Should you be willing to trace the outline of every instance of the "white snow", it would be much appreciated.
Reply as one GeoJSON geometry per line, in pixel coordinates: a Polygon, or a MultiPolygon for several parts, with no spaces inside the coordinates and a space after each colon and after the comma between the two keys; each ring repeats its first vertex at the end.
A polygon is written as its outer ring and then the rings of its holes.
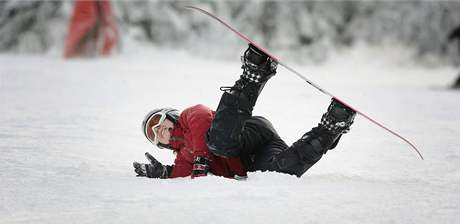
{"type": "MultiPolygon", "coordinates": [[[[147,150],[165,164],[171,163],[174,156],[169,152],[154,148],[142,135],[140,124],[145,114],[153,108],[167,106],[182,109],[200,103],[216,108],[221,94],[219,86],[232,85],[240,73],[239,54],[229,61],[151,47],[132,48],[125,54],[109,58],[64,60],[55,55],[36,56],[0,55],[0,223],[208,223],[455,223],[460,217],[460,152],[458,136],[460,136],[460,92],[446,89],[459,71],[451,67],[437,67],[429,68],[410,63],[401,51],[368,48],[361,45],[352,51],[339,53],[324,65],[304,66],[287,61],[312,80],[413,141],[426,158],[422,162],[408,145],[362,118],[357,118],[351,132],[343,137],[338,147],[330,152],[301,178],[277,173],[251,173],[247,181],[239,181],[212,176],[194,179],[184,178],[161,180],[135,177],[132,167],[132,161],[146,161],[143,155],[147,150]]],[[[329,99],[280,66],[277,74],[266,86],[256,107],[255,114],[264,115],[272,121],[282,137],[290,144],[316,124],[329,103],[329,99]]]]}

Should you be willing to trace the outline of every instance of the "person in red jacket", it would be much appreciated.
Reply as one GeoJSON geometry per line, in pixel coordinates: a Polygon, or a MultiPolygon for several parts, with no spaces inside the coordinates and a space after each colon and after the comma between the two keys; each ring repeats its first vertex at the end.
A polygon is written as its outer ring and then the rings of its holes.
{"type": "Polygon", "coordinates": [[[260,93],[268,80],[276,74],[277,63],[262,51],[250,44],[242,57],[242,74],[232,87],[220,87],[224,91],[216,112],[203,105],[197,105],[186,109],[181,113],[173,108],[163,108],[154,110],[147,114],[142,125],[143,132],[147,139],[160,148],[172,149],[177,154],[173,165],[163,165],[147,152],[146,156],[150,163],[132,163],[138,176],[144,176],[152,178],[196,177],[205,176],[209,173],[219,176],[238,179],[247,177],[247,172],[258,171],[272,171],[294,175],[300,177],[312,166],[329,150],[336,147],[342,135],[348,131],[354,119],[356,112],[337,101],[333,99],[318,125],[306,133],[296,142],[292,146],[288,146],[279,136],[270,121],[263,117],[252,115],[253,108],[260,93]]]}
{"type": "Polygon", "coordinates": [[[163,166],[150,155],[146,152],[146,156],[149,160],[151,164],[145,165],[134,162],[135,168],[143,171],[136,173],[150,177],[169,178],[190,176],[192,177],[203,176],[210,172],[215,175],[233,178],[246,176],[246,172],[239,158],[224,158],[216,156],[209,152],[206,139],[206,134],[211,125],[215,112],[203,105],[198,105],[185,109],[180,115],[177,110],[170,108],[162,108],[151,111],[146,117],[143,122],[143,131],[147,139],[158,147],[173,150],[176,156],[173,166],[163,166]]]}

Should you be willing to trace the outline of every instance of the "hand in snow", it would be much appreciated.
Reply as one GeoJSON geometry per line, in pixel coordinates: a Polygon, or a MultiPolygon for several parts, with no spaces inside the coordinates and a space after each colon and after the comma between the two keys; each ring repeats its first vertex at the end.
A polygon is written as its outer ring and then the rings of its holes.
{"type": "Polygon", "coordinates": [[[145,155],[148,160],[149,160],[150,164],[139,163],[137,162],[133,162],[134,171],[137,173],[137,176],[143,176],[151,178],[168,178],[171,168],[171,166],[164,166],[151,155],[147,152],[146,151],[145,155]]]}

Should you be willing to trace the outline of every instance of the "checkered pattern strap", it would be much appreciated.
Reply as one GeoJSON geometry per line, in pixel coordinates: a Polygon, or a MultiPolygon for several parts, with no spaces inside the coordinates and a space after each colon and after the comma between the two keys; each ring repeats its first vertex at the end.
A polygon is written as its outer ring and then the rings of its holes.
{"type": "Polygon", "coordinates": [[[349,123],[348,123],[344,121],[338,121],[332,120],[327,118],[327,116],[323,116],[319,125],[325,128],[335,134],[343,134],[349,132],[350,128],[350,127],[353,122],[349,123]]]}
{"type": "Polygon", "coordinates": [[[263,76],[254,72],[249,71],[251,70],[246,69],[243,71],[242,78],[243,78],[251,82],[258,83],[260,83],[264,81],[263,76]]]}

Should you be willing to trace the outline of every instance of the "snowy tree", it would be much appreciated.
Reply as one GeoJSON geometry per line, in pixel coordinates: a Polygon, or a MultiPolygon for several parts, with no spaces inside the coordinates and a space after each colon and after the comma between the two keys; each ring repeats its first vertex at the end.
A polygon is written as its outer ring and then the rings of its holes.
{"type": "Polygon", "coordinates": [[[0,4],[0,50],[5,50],[33,52],[43,52],[51,48],[51,45],[57,42],[62,42],[62,38],[54,34],[53,29],[61,29],[65,27],[65,24],[60,23],[56,24],[52,19],[61,18],[64,16],[60,13],[63,10],[61,1],[2,1],[0,4]],[[59,40],[55,41],[57,37],[59,40]]]}
{"type": "MultiPolygon", "coordinates": [[[[422,59],[434,56],[448,62],[460,64],[460,58],[454,43],[447,43],[447,34],[460,24],[460,2],[452,1],[267,1],[257,0],[211,1],[207,0],[159,1],[137,0],[139,1],[113,1],[113,7],[122,36],[125,41],[137,41],[150,43],[159,46],[187,48],[194,51],[205,47],[207,52],[222,52],[221,46],[226,46],[229,51],[239,44],[237,38],[223,32],[223,28],[218,24],[193,11],[185,9],[185,5],[196,5],[207,9],[227,20],[238,29],[266,47],[277,51],[281,55],[290,55],[301,60],[321,61],[327,58],[328,53],[353,46],[356,42],[365,42],[372,45],[404,45],[415,50],[414,57],[422,59]]],[[[61,48],[67,31],[68,19],[72,12],[72,2],[64,1],[0,1],[0,51],[43,52],[53,48],[61,48]]]]}

